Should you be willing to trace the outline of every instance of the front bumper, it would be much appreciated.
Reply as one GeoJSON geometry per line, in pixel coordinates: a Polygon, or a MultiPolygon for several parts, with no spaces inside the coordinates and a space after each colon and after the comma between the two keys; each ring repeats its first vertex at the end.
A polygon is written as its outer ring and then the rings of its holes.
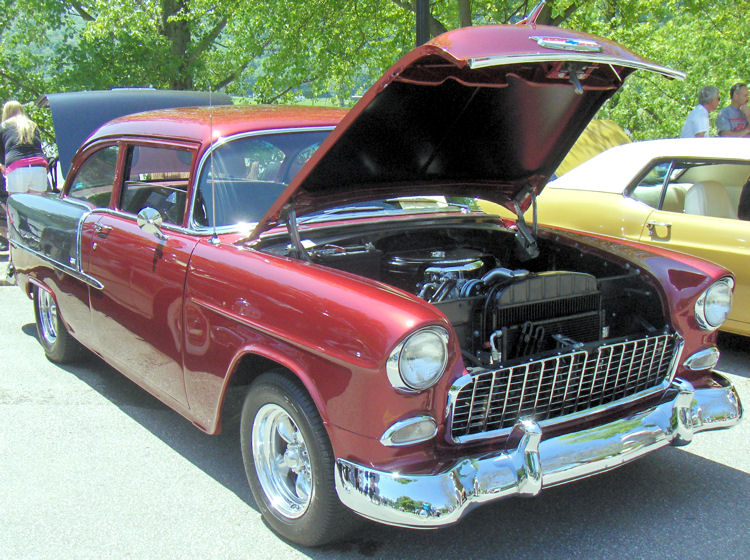
{"type": "Polygon", "coordinates": [[[694,433],[706,430],[730,427],[738,423],[742,415],[742,405],[732,383],[715,372],[716,387],[696,389],[688,382],[676,378],[673,384],[676,394],[672,399],[635,414],[597,427],[542,440],[542,430],[536,422],[530,420],[518,421],[508,440],[514,448],[461,460],[445,472],[433,475],[412,475],[380,471],[341,459],[336,461],[336,487],[340,501],[364,517],[386,524],[415,528],[434,528],[455,523],[475,506],[510,496],[535,496],[543,488],[568,482],[612,469],[669,444],[684,445],[690,442],[694,433]]]}

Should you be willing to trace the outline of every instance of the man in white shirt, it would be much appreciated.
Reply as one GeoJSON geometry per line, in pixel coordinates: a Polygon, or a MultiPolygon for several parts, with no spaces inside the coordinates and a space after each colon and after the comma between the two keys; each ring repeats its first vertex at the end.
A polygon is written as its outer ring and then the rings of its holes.
{"type": "Polygon", "coordinates": [[[698,104],[688,115],[681,131],[680,137],[684,138],[693,137],[707,137],[709,130],[709,114],[718,108],[719,101],[719,89],[713,86],[705,86],[698,92],[698,104]]]}

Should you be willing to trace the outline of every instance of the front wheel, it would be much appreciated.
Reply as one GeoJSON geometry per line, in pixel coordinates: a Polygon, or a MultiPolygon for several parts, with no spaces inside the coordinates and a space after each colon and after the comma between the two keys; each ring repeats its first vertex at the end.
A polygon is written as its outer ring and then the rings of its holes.
{"type": "Polygon", "coordinates": [[[267,373],[258,378],[250,387],[243,406],[241,421],[241,447],[247,478],[255,500],[264,518],[273,530],[289,541],[306,546],[318,546],[343,537],[355,525],[355,516],[340,503],[334,486],[334,457],[326,432],[316,408],[305,390],[295,382],[278,373],[267,373]]]}
{"type": "Polygon", "coordinates": [[[83,347],[70,335],[59,315],[57,304],[52,294],[47,290],[34,286],[34,302],[36,325],[39,340],[43,347],[46,355],[50,361],[61,363],[71,362],[81,358],[84,353],[83,347]]]}

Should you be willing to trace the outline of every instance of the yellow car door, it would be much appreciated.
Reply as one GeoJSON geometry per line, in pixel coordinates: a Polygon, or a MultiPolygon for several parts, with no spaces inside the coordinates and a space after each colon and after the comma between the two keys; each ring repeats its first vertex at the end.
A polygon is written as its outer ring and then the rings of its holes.
{"type": "MultiPolygon", "coordinates": [[[[653,209],[641,202],[617,193],[601,192],[585,190],[546,188],[539,198],[538,211],[538,223],[635,240],[640,240],[641,231],[653,209]]],[[[531,212],[527,212],[525,216],[527,222],[531,220],[531,212]]]]}

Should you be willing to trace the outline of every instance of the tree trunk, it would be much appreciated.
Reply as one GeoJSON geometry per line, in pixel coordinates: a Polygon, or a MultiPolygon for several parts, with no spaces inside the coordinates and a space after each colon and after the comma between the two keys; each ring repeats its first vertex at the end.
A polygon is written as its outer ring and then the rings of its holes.
{"type": "Polygon", "coordinates": [[[193,74],[193,65],[188,62],[192,58],[188,56],[191,43],[191,32],[186,17],[189,11],[189,0],[161,0],[163,33],[170,45],[170,62],[166,70],[168,74],[166,78],[170,88],[180,90],[192,90],[194,85],[193,74]]]}
{"type": "Polygon", "coordinates": [[[472,25],[472,19],[471,0],[457,0],[458,4],[459,20],[461,27],[467,27],[472,25]]]}

